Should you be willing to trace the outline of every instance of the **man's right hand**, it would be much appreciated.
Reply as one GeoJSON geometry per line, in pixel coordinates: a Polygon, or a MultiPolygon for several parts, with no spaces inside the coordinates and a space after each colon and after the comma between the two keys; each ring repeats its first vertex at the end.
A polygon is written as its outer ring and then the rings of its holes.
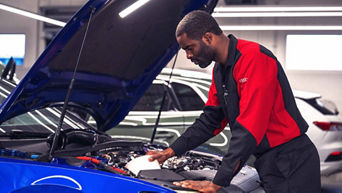
{"type": "Polygon", "coordinates": [[[175,152],[170,148],[168,148],[162,151],[150,151],[145,154],[147,155],[151,155],[151,158],[150,156],[149,161],[153,161],[156,160],[161,164],[166,160],[171,157],[175,155],[175,152]]]}

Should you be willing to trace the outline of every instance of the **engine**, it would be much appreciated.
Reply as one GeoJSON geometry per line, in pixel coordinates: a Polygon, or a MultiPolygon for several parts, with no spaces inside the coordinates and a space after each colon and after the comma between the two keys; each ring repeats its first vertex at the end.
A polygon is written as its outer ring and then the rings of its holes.
{"type": "MultiPolygon", "coordinates": [[[[80,157],[75,157],[78,159],[82,159],[84,162],[79,162],[74,159],[66,159],[67,164],[89,168],[95,169],[93,168],[102,169],[100,164],[96,164],[100,162],[111,167],[118,169],[125,172],[126,174],[134,176],[129,170],[125,167],[127,163],[134,159],[144,155],[149,151],[161,151],[165,148],[158,145],[154,145],[146,144],[139,142],[134,142],[130,143],[122,143],[122,146],[117,146],[103,149],[96,152],[89,153],[90,157],[94,159],[100,161],[95,163],[90,160],[83,159],[80,157]]],[[[164,162],[161,166],[162,169],[167,169],[173,171],[177,173],[184,171],[197,170],[217,170],[221,162],[220,157],[193,151],[190,151],[183,155],[179,157],[175,156],[171,158],[164,162]]]]}
{"type": "MultiPolygon", "coordinates": [[[[158,170],[142,170],[138,173],[134,173],[125,167],[128,162],[144,155],[149,151],[161,151],[167,147],[155,144],[151,144],[140,141],[105,140],[100,143],[95,144],[91,143],[84,144],[84,139],[81,144],[76,140],[66,140],[70,142],[62,146],[64,148],[59,149],[54,152],[54,159],[48,160],[43,159],[46,154],[41,152],[47,152],[49,146],[43,141],[40,145],[34,144],[35,145],[16,146],[16,150],[3,148],[0,152],[1,156],[10,157],[21,159],[40,161],[47,161],[51,163],[62,164],[91,169],[100,170],[136,178],[176,190],[184,188],[175,186],[172,182],[186,180],[213,180],[218,169],[221,163],[221,157],[211,154],[195,151],[188,151],[183,155],[178,157],[176,156],[169,159],[162,164],[158,170]],[[39,149],[41,151],[35,152],[31,151],[39,149]]],[[[221,190],[231,192],[263,192],[255,190],[260,189],[259,179],[256,170],[248,166],[244,166],[241,170],[233,179],[230,186],[221,190]]]]}
{"type": "MultiPolygon", "coordinates": [[[[142,170],[136,175],[125,167],[128,162],[139,157],[144,155],[149,151],[162,151],[165,147],[157,145],[153,145],[140,142],[133,142],[128,143],[124,143],[109,148],[105,148],[91,154],[89,156],[101,162],[94,163],[89,160],[83,160],[83,162],[77,162],[83,167],[104,170],[141,179],[159,185],[173,189],[184,189],[179,187],[174,186],[171,182],[186,180],[213,180],[221,162],[221,157],[211,154],[195,151],[189,151],[180,157],[175,156],[167,160],[161,165],[161,169],[157,170],[142,170]],[[108,170],[108,165],[112,169],[108,170]]],[[[222,189],[222,191],[237,193],[250,192],[250,191],[263,192],[263,191],[260,187],[259,178],[255,169],[246,165],[233,179],[230,186],[222,189]]]]}

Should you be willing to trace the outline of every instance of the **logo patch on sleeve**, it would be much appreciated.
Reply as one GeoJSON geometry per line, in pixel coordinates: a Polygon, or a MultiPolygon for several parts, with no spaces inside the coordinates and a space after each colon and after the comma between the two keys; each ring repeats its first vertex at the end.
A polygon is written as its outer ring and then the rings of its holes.
{"type": "Polygon", "coordinates": [[[239,80],[239,83],[243,83],[247,82],[247,78],[248,79],[246,76],[245,78],[243,78],[239,80]]]}

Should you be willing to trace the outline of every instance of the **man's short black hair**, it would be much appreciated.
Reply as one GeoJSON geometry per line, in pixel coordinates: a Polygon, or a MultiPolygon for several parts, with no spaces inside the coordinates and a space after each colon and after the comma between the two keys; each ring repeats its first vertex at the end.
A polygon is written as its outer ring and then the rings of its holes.
{"type": "Polygon", "coordinates": [[[211,32],[215,34],[215,35],[219,35],[223,33],[216,21],[210,14],[204,11],[197,10],[191,12],[184,16],[184,17],[179,23],[176,30],[176,38],[184,33],[186,33],[189,38],[194,39],[201,39],[203,35],[207,32],[211,32]]]}

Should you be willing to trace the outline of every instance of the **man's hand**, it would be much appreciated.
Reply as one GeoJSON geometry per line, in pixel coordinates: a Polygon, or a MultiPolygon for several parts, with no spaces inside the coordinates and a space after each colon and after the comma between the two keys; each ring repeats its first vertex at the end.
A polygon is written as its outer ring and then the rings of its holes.
{"type": "Polygon", "coordinates": [[[208,193],[217,193],[221,187],[221,186],[215,184],[210,181],[199,181],[185,180],[187,181],[175,182],[173,183],[174,185],[179,186],[185,188],[193,189],[199,191],[199,192],[208,193]]]}
{"type": "Polygon", "coordinates": [[[171,157],[175,155],[175,152],[170,148],[168,148],[162,151],[150,151],[145,154],[147,155],[151,155],[151,158],[150,156],[149,161],[153,161],[156,160],[161,164],[166,160],[171,157]]]}

